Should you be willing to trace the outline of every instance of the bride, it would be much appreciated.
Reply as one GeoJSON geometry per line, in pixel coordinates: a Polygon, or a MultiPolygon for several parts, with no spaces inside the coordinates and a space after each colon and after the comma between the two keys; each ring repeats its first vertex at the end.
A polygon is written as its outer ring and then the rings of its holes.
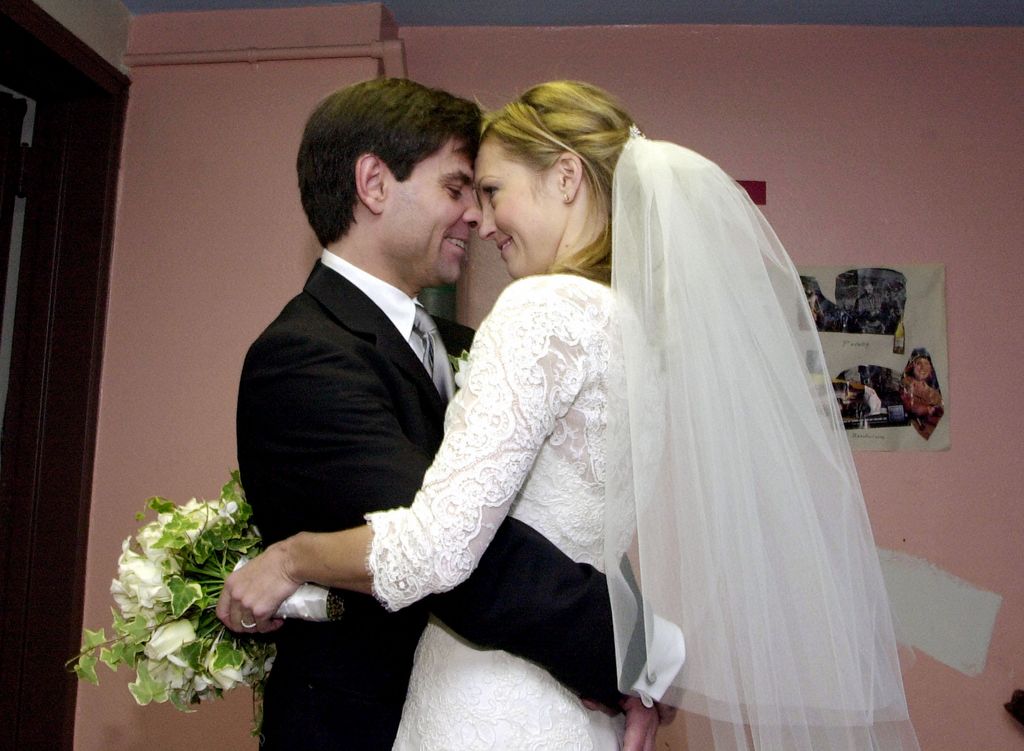
{"type": "MultiPolygon", "coordinates": [[[[737,185],[709,160],[676,145],[646,140],[608,93],[583,83],[554,82],[536,86],[485,120],[475,168],[481,238],[493,240],[514,279],[477,332],[460,388],[447,412],[445,439],[411,507],[370,514],[364,527],[327,534],[302,533],[276,544],[228,580],[217,612],[232,629],[253,618],[266,631],[280,602],[305,580],[371,593],[393,611],[466,580],[507,513],[533,526],[573,557],[607,572],[615,619],[621,688],[705,717],[715,750],[804,751],[823,749],[914,751],[917,745],[907,714],[886,597],[859,486],[799,278],[770,227],[737,185]]],[[[621,722],[590,710],[539,667],[506,653],[477,649],[433,622],[421,637],[396,749],[616,749],[621,744],[621,722]]]]}

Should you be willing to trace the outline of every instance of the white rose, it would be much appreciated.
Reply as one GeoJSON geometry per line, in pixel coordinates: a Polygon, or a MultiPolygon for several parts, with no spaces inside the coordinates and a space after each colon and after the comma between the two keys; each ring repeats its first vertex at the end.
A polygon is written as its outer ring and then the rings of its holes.
{"type": "Polygon", "coordinates": [[[193,498],[185,504],[179,507],[180,512],[187,516],[192,516],[198,511],[204,511],[206,507],[205,503],[200,501],[195,498],[193,498]]]}
{"type": "Polygon", "coordinates": [[[162,535],[161,529],[156,524],[149,524],[144,527],[137,533],[136,538],[144,556],[146,558],[158,565],[163,565],[168,558],[167,549],[160,547],[155,547],[155,545],[162,535]]]}
{"type": "Polygon", "coordinates": [[[194,543],[202,533],[211,527],[220,518],[214,502],[201,502],[193,499],[179,509],[180,512],[193,526],[184,532],[190,541],[194,543]]]}
{"type": "Polygon", "coordinates": [[[186,644],[193,642],[196,638],[195,630],[191,622],[185,618],[162,625],[155,630],[144,650],[146,656],[153,660],[163,660],[186,644]]]}
{"type": "Polygon", "coordinates": [[[125,588],[121,581],[117,579],[113,579],[111,583],[110,591],[123,617],[129,620],[133,618],[140,613],[141,609],[138,601],[133,592],[131,593],[125,588]]]}
{"type": "Polygon", "coordinates": [[[152,609],[157,602],[169,602],[172,596],[165,583],[160,565],[151,560],[132,551],[129,546],[129,541],[125,540],[122,547],[122,554],[118,562],[118,578],[112,581],[111,592],[126,618],[138,612],[138,608],[152,609]]]}
{"type": "Polygon", "coordinates": [[[147,608],[141,607],[136,596],[132,593],[127,592],[120,581],[116,579],[112,581],[110,591],[123,617],[129,621],[137,617],[141,616],[146,624],[152,629],[157,623],[162,612],[158,614],[156,608],[147,608]]]}
{"type": "Polygon", "coordinates": [[[172,690],[182,689],[186,684],[190,676],[191,671],[184,668],[171,662],[162,660],[147,660],[146,665],[151,678],[172,690]]]}
{"type": "Polygon", "coordinates": [[[212,684],[224,690],[229,690],[239,683],[243,682],[244,678],[241,667],[229,666],[222,667],[217,670],[213,670],[213,665],[215,652],[211,651],[206,661],[205,668],[205,672],[212,684]]]}

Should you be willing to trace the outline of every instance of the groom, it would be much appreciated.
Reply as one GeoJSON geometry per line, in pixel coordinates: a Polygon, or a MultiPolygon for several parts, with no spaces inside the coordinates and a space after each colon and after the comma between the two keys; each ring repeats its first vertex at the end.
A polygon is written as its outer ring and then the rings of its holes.
{"type": "MultiPolygon", "coordinates": [[[[319,105],[307,123],[297,161],[302,205],[324,251],[303,288],[250,348],[242,371],[237,418],[238,452],[242,479],[257,522],[268,544],[301,531],[328,531],[360,525],[366,512],[410,503],[442,438],[445,403],[410,343],[415,310],[413,299],[424,287],[455,282],[461,271],[472,226],[466,215],[473,208],[472,173],[480,115],[476,104],[403,80],[383,78],[336,91],[319,105]]],[[[417,641],[430,612],[477,645],[504,649],[540,663],[580,695],[615,707],[618,703],[610,609],[604,577],[590,567],[575,564],[531,528],[511,519],[505,521],[470,580],[450,593],[429,597],[420,604],[390,615],[369,596],[345,593],[343,617],[329,624],[289,620],[277,634],[278,654],[266,689],[262,749],[390,749],[399,721],[417,641]]],[[[453,323],[437,320],[449,353],[469,348],[472,331],[453,323]]]]}

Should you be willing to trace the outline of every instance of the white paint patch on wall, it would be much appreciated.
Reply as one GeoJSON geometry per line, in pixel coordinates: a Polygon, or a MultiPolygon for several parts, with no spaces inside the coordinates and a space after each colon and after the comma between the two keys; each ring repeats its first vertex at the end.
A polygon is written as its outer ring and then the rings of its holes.
{"type": "Polygon", "coordinates": [[[946,572],[924,559],[879,548],[881,567],[892,606],[898,641],[924,652],[943,663],[969,676],[975,676],[983,672],[996,616],[1003,601],[1000,595],[974,587],[969,583],[946,572]]]}
{"type": "Polygon", "coordinates": [[[114,66],[127,73],[122,61],[128,44],[129,29],[132,16],[120,0],[34,0],[36,4],[77,37],[114,66]]]}

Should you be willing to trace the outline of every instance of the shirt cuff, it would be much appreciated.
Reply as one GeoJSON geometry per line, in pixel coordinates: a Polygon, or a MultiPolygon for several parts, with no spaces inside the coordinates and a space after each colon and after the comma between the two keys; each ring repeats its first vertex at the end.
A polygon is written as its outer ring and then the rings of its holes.
{"type": "Polygon", "coordinates": [[[651,628],[652,635],[648,649],[646,665],[631,688],[639,697],[645,706],[650,707],[663,696],[683,666],[686,652],[683,632],[676,624],[655,614],[651,628]]]}

